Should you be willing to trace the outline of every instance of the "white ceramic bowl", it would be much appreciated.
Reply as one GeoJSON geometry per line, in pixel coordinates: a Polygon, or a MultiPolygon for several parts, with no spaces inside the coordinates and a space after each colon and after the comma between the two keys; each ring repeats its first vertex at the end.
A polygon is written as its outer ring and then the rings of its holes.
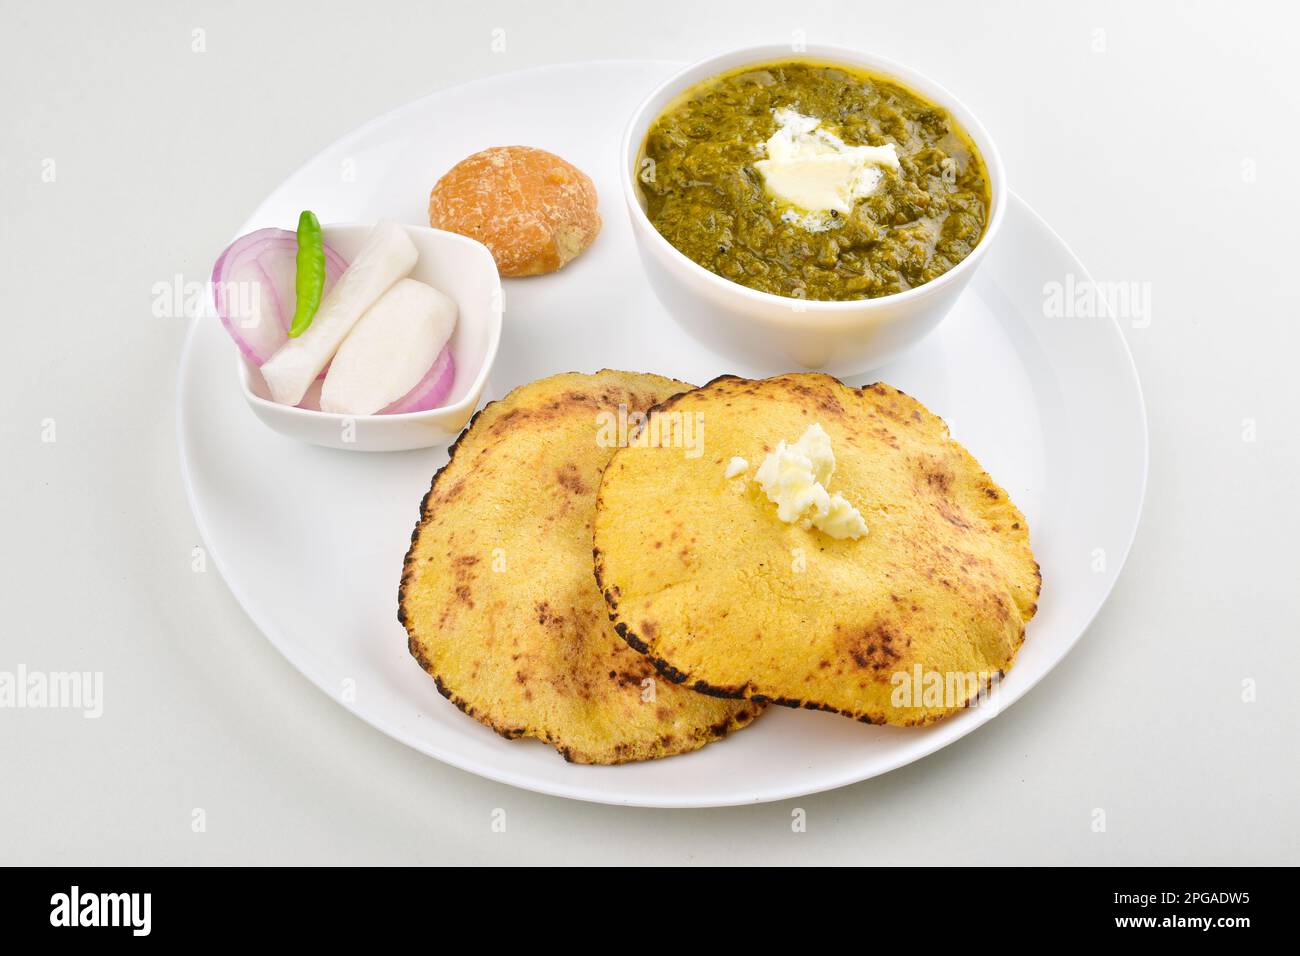
{"type": "Polygon", "coordinates": [[[812,45],[796,54],[787,44],[746,48],[705,60],[676,74],[647,97],[626,127],[621,153],[623,189],[639,251],[653,289],[671,316],[699,341],[720,354],[742,360],[772,374],[787,371],[793,365],[847,376],[866,372],[887,363],[924,338],[949,312],[997,235],[1008,202],[1005,176],[997,149],[982,125],[958,99],[930,79],[908,68],[876,56],[831,46],[812,45]],[[647,217],[637,175],[648,128],[678,96],[697,83],[744,66],[790,60],[811,60],[856,67],[893,78],[944,108],[968,134],[982,155],[989,175],[992,205],[985,233],[971,254],[947,273],[919,287],[880,298],[851,301],[817,301],[778,296],[745,287],[714,274],[678,251],[658,232],[647,217]]]}
{"type": "MultiPolygon", "coordinates": [[[[410,276],[442,291],[456,302],[460,314],[450,342],[456,377],[447,404],[437,409],[402,414],[350,416],[318,410],[319,380],[309,391],[301,408],[272,402],[259,369],[241,356],[237,362],[240,385],[248,405],[264,424],[283,435],[312,444],[353,451],[398,451],[449,444],[461,431],[476,408],[497,354],[502,327],[503,301],[499,276],[492,255],[482,243],[450,232],[403,224],[420,256],[410,276]]],[[[365,223],[323,226],[324,240],[349,261],[357,254],[373,226],[365,223]]]]}

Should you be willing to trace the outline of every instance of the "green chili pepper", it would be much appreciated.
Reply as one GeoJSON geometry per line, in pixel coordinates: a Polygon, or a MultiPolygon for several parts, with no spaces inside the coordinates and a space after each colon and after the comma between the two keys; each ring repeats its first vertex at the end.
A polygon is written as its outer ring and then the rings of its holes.
{"type": "Polygon", "coordinates": [[[297,231],[296,278],[295,282],[296,300],[295,312],[288,336],[295,338],[302,334],[310,325],[319,307],[326,278],[326,259],[321,228],[316,215],[307,209],[301,213],[297,231]]]}

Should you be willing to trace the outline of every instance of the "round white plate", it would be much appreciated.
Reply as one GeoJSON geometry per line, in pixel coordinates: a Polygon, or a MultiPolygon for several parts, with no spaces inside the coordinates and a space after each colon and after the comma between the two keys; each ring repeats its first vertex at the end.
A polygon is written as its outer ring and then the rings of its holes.
{"type": "MultiPolygon", "coordinates": [[[[275,646],[318,687],[383,732],[447,763],[512,785],[584,800],[651,806],[717,806],[782,799],[853,783],[916,760],[968,733],[1022,695],[1059,662],[1087,627],[1120,574],[1138,522],[1148,465],[1145,414],[1133,363],[1117,324],[1110,317],[1051,317],[1044,305],[1048,283],[1089,282],[1084,268],[1050,229],[1016,198],[997,242],[964,297],[938,331],[902,360],[873,375],[906,391],[937,412],[1025,512],[1044,579],[1040,605],[1016,665],[989,702],[927,729],[872,727],[827,714],[773,707],[750,728],[690,755],[607,768],[570,765],[539,741],[503,739],[454,708],[410,657],[396,611],[399,574],[422,498],[445,450],[365,455],[302,445],[266,429],[244,405],[234,373],[234,347],[215,320],[196,320],[183,350],[178,385],[179,442],[187,493],[207,549],[239,602],[275,646]]],[[[558,274],[507,282],[505,331],[484,401],[543,375],[608,367],[653,372],[701,383],[723,373],[759,376],[788,370],[743,367],[697,346],[662,311],[643,278],[617,185],[619,130],[641,98],[676,67],[660,62],[600,62],[559,66],[500,76],[436,93],[375,120],[332,145],[295,173],[255,211],[242,231],[272,225],[291,228],[304,207],[326,222],[392,219],[423,224],[430,186],[453,162],[487,146],[519,143],[550,149],[591,174],[600,192],[604,229],[591,249],[558,274]]],[[[1092,701],[1061,699],[1055,705],[1086,711],[1092,701]]]]}

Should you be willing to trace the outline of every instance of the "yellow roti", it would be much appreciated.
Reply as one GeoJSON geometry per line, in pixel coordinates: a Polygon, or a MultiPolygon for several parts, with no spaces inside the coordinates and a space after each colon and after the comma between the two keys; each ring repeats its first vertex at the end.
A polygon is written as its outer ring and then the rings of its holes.
{"type": "Polygon", "coordinates": [[[669,443],[640,440],[618,452],[604,474],[596,506],[595,571],[618,632],[672,680],[704,693],[832,711],[873,723],[924,725],[961,709],[1011,667],[1035,609],[1041,581],[1024,516],[967,451],[950,438],[945,424],[912,398],[880,382],[857,390],[821,374],[789,374],[757,382],[726,376],[658,405],[659,416],[697,422],[703,429],[703,454],[691,457],[669,443]],[[826,487],[858,508],[869,530],[857,539],[834,539],[820,529],[782,521],[756,478],[757,467],[782,439],[791,444],[814,422],[830,436],[837,465],[826,487]],[[747,468],[728,478],[729,463],[743,458],[747,468]]]}
{"type": "Polygon", "coordinates": [[[709,698],[660,678],[650,661],[627,646],[614,632],[592,573],[592,525],[600,477],[631,417],[691,386],[668,378],[604,370],[594,375],[562,374],[526,385],[480,411],[453,447],[451,460],[434,478],[405,562],[399,596],[399,616],[408,631],[410,652],[435,680],[440,692],[468,714],[507,737],[533,736],[554,746],[568,761],[605,764],[662,757],[694,750],[750,722],[761,708],[757,704],[709,698]]]}

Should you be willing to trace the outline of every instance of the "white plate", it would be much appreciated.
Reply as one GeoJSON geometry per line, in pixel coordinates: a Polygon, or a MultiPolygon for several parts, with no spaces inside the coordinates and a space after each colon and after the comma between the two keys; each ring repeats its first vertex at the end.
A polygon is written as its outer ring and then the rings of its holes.
{"type": "MultiPolygon", "coordinates": [[[[234,349],[215,320],[196,321],[179,365],[178,437],[187,492],[207,549],[241,606],[278,649],[326,693],[387,734],[448,763],[509,784],[572,798],[648,806],[717,806],[782,799],[856,782],[916,760],[968,733],[1022,695],[1060,661],[1086,628],[1117,580],[1136,529],[1145,485],[1147,454],[1145,414],[1134,367],[1120,330],[1111,318],[1048,318],[1043,303],[1046,283],[1087,280],[1086,271],[1055,234],[1017,198],[1010,206],[1002,234],[956,309],[930,339],[876,376],[915,396],[940,415],[1025,511],[1044,581],[1039,610],[1014,668],[989,706],[971,709],[926,730],[872,727],[827,714],[772,708],[752,727],[690,755],[612,768],[568,765],[549,747],[531,740],[507,741],[457,711],[409,656],[395,606],[400,569],[422,496],[447,453],[443,449],[360,456],[293,442],[263,427],[248,410],[230,373],[234,349]]],[[[293,225],[301,208],[312,208],[323,221],[425,220],[427,194],[437,176],[463,156],[487,146],[520,143],[551,149],[590,173],[599,189],[605,228],[591,250],[556,275],[507,282],[505,331],[485,401],[542,375],[606,367],[650,371],[701,383],[721,373],[771,374],[704,351],[661,312],[642,275],[617,185],[619,131],[641,98],[675,68],[658,62],[599,62],[559,66],[502,76],[439,92],[375,120],[329,147],[293,175],[256,210],[244,228],[293,225]]],[[[1095,701],[1062,699],[1054,704],[1085,714],[1095,701]]]]}

